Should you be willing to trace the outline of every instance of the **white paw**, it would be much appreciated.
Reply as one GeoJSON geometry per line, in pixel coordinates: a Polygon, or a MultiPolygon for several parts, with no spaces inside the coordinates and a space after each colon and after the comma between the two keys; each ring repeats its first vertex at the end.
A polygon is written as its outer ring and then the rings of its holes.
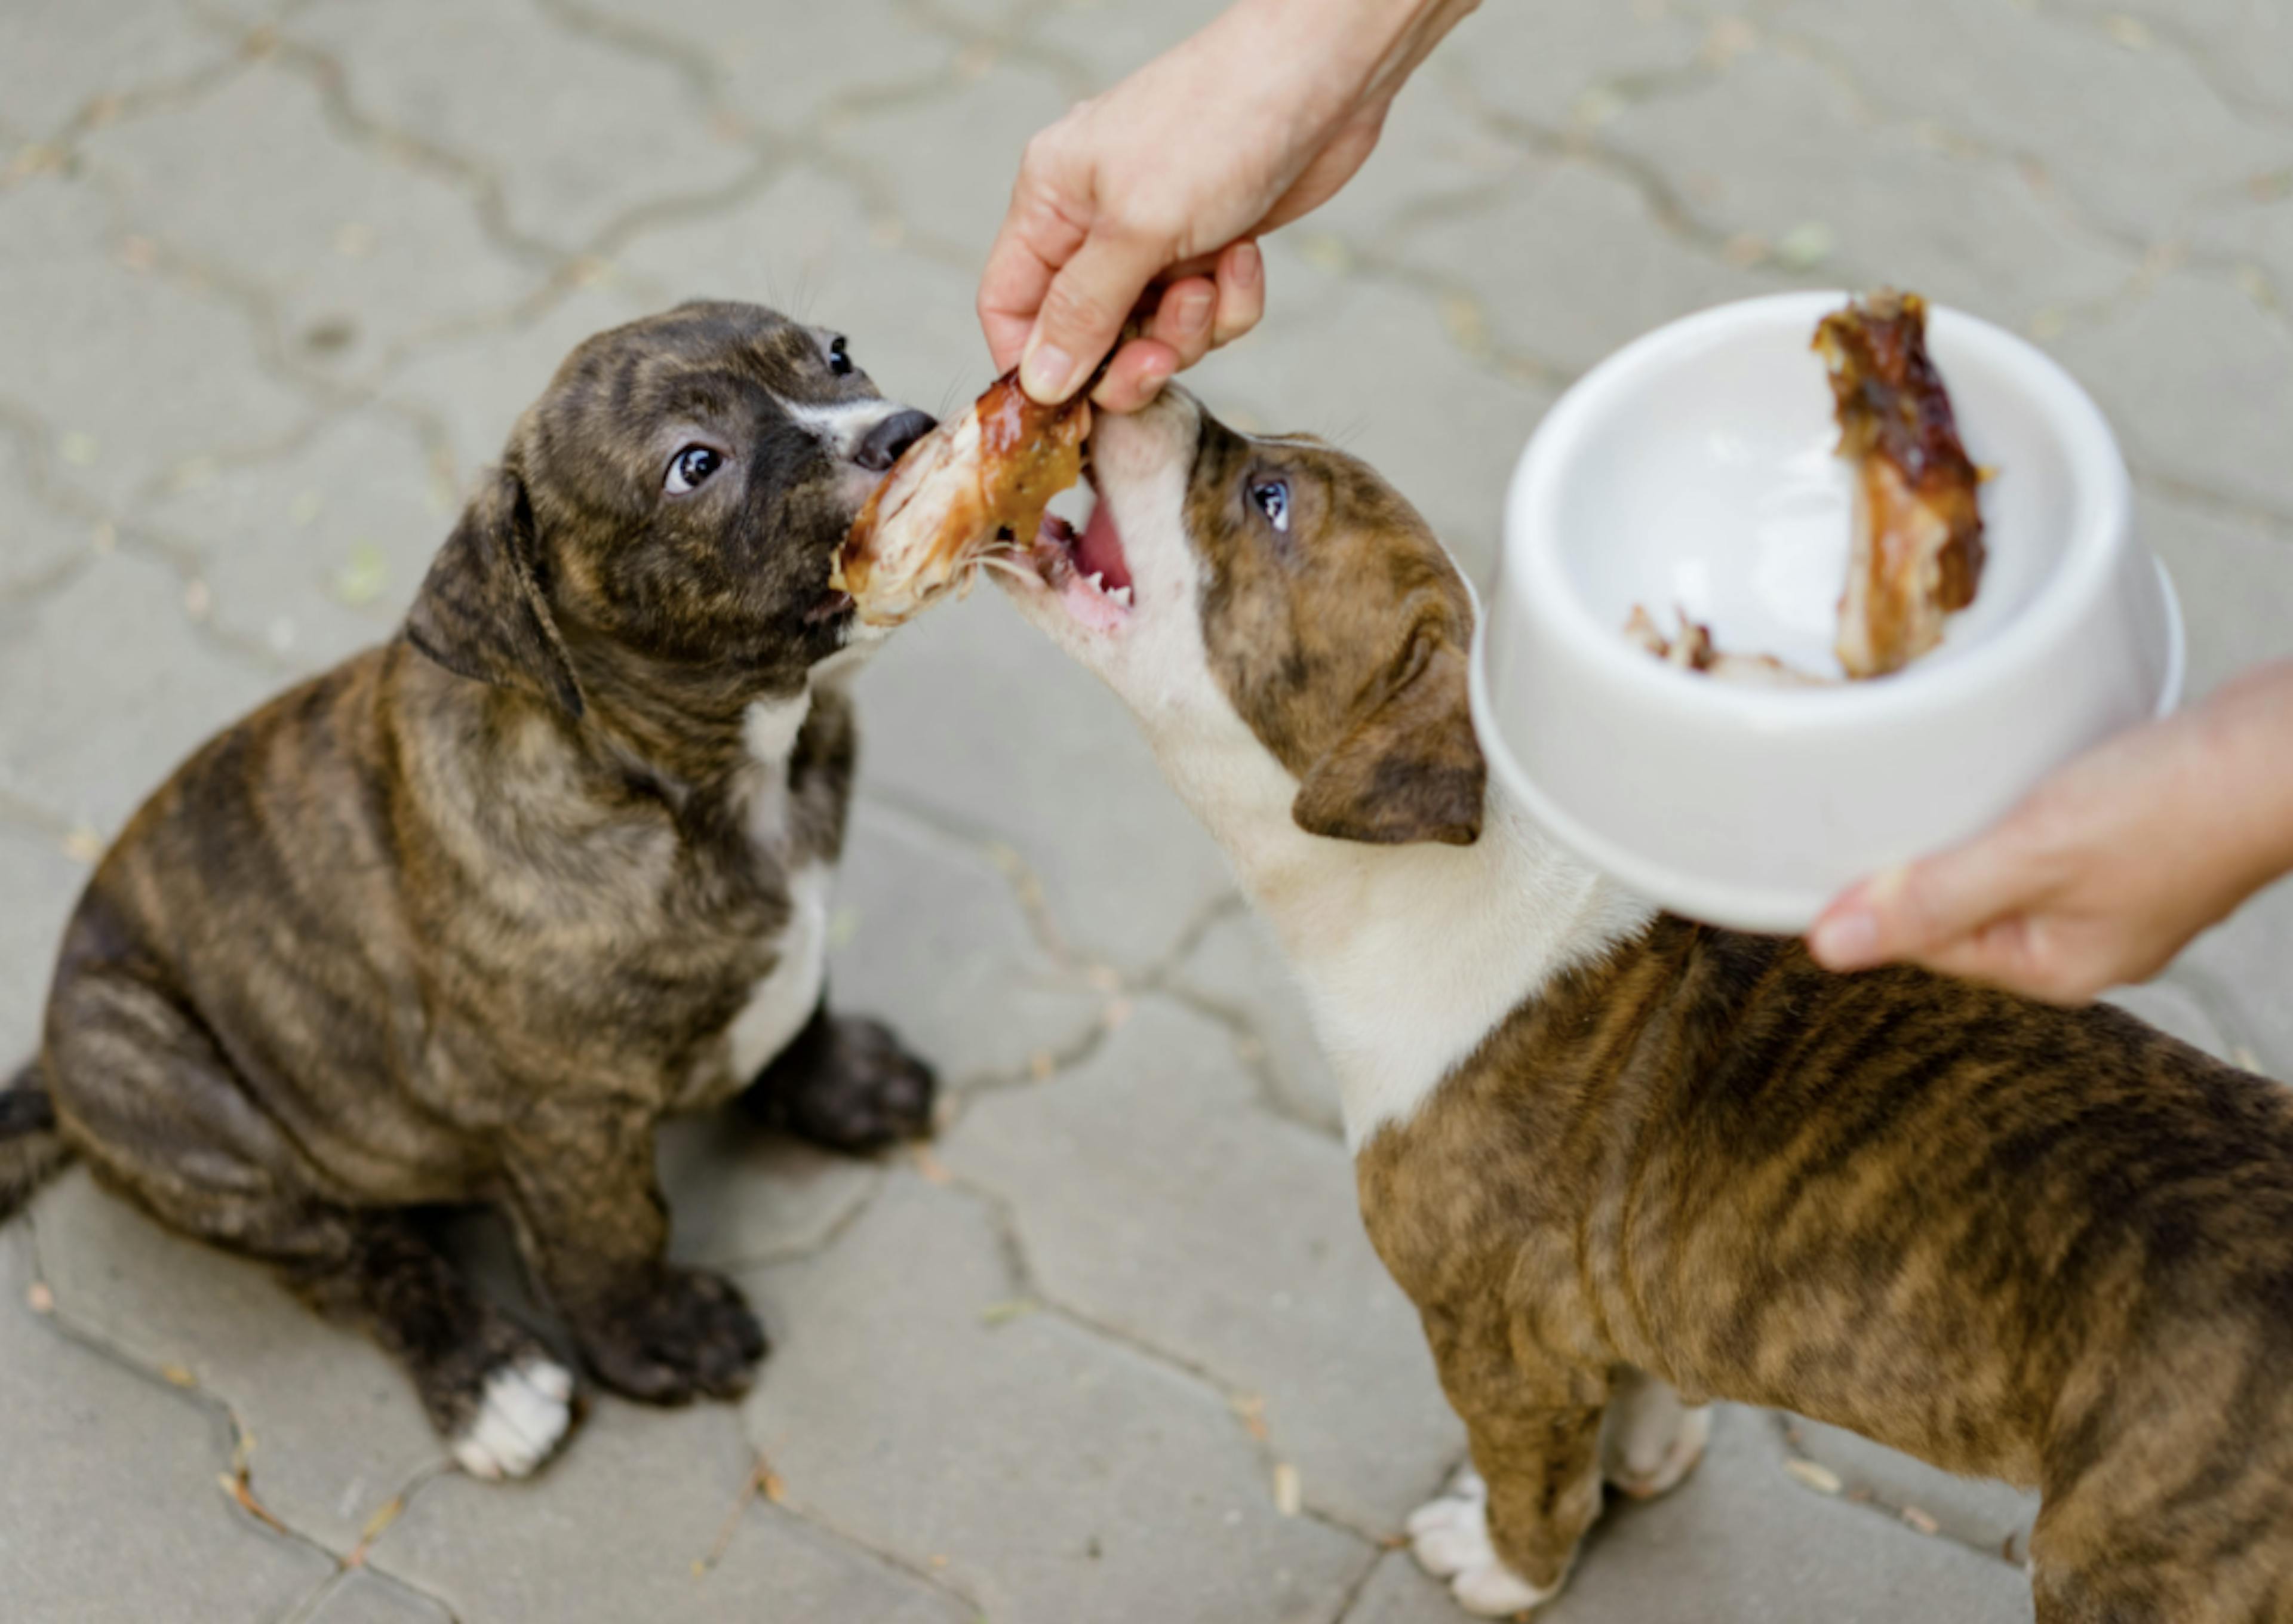
{"type": "Polygon", "coordinates": [[[1687,1406],[1668,1383],[1642,1376],[1620,1391],[1611,1404],[1605,1450],[1607,1480],[1627,1497],[1643,1500],[1663,1494],[1681,1483],[1700,1460],[1709,1439],[1712,1419],[1709,1405],[1687,1406]]]}
{"type": "Polygon", "coordinates": [[[1466,1611],[1480,1617],[1504,1618],[1525,1612],[1554,1596],[1560,1587],[1545,1589],[1531,1585],[1510,1569],[1495,1552],[1487,1531],[1486,1483],[1469,1467],[1454,1482],[1448,1493],[1418,1508],[1407,1521],[1415,1560],[1433,1577],[1448,1580],[1453,1596],[1466,1611]]]}
{"type": "Polygon", "coordinates": [[[493,1369],[486,1378],[477,1412],[450,1444],[452,1457],[472,1476],[490,1480],[523,1477],[537,1468],[560,1443],[570,1427],[574,1382],[571,1373],[555,1361],[540,1356],[531,1356],[493,1369]]]}

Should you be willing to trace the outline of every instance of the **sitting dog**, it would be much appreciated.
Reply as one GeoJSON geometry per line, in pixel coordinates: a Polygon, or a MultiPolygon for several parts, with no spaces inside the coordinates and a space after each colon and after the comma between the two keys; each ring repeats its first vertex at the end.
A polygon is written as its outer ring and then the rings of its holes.
{"type": "Polygon", "coordinates": [[[1508,1615],[1553,1596],[1602,1500],[1603,1450],[1609,1478],[1642,1495],[1676,1483],[1701,1454],[1709,1398],[1790,1408],[1951,1468],[2043,1489],[2031,1557],[2041,1624],[2293,1620],[2293,1093],[2213,1061],[2109,1007],[2072,1013],[1906,968],[1835,977],[1799,946],[1662,917],[1560,850],[1487,780],[1467,704],[1471,594],[1424,522],[1366,466],[1309,440],[1243,437],[1170,389],[1146,413],[1101,418],[1090,450],[1098,507],[1073,545],[1039,544],[1031,577],[1007,585],[1026,615],[1128,702],[1171,780],[1221,844],[1294,965],[1340,1081],[1367,1232],[1420,1315],[1478,1469],[1411,1521],[1416,1555],[1472,1612],[1508,1615]]]}
{"type": "Polygon", "coordinates": [[[108,1184],[178,1230],[273,1264],[318,1305],[363,1322],[404,1364],[458,1462],[482,1477],[527,1474],[567,1431],[574,1382],[533,1337],[469,1289],[405,1211],[429,1203],[493,1203],[510,1217],[527,1262],[597,1380],[631,1397],[662,1403],[741,1391],[766,1341],[730,1282],[664,1261],[669,1224],[653,1169],[656,1121],[733,1098],[766,1123],[853,1151],[928,1129],[935,1080],[880,1025],[831,1016],[823,998],[828,899],[855,769],[855,727],[836,678],[866,647],[828,581],[831,557],[871,489],[932,419],[882,399],[837,338],[749,304],[695,303],[592,337],[567,360],[440,551],[399,637],[286,694],[207,742],[135,815],[102,860],[67,928],[36,1059],[0,1098],[0,1214],[74,1151],[108,1184]]]}

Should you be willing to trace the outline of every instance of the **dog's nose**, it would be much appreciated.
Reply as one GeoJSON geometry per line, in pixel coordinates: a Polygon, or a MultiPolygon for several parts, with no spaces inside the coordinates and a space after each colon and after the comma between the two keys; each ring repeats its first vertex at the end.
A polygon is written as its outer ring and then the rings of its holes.
{"type": "Polygon", "coordinates": [[[854,461],[863,468],[875,472],[888,471],[908,448],[936,427],[936,419],[921,410],[905,409],[890,416],[869,432],[854,454],[854,461]]]}

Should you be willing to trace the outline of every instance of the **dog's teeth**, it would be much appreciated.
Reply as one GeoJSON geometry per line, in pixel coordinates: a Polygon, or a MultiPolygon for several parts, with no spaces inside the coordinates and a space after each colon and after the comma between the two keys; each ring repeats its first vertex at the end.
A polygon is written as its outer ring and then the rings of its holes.
{"type": "Polygon", "coordinates": [[[1106,590],[1103,571],[1091,574],[1088,578],[1088,582],[1094,591],[1103,594],[1106,590]]]}
{"type": "Polygon", "coordinates": [[[1108,594],[1113,602],[1127,609],[1132,605],[1133,591],[1130,586],[1126,586],[1115,589],[1108,594]]]}

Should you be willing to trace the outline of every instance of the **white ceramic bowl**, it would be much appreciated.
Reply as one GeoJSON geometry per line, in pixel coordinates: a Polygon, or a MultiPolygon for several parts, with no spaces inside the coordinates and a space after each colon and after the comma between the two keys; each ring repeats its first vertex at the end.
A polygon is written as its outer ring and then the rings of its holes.
{"type": "Polygon", "coordinates": [[[2169,581],[2130,533],[2130,480],[2103,414],[2064,371],[2026,342],[1964,313],[1932,309],[1928,335],[1973,459],[1998,471],[1981,496],[1990,558],[1975,605],[1954,618],[1942,647],[1894,677],[1819,690],[1747,689],[1671,668],[1626,641],[1621,630],[1636,602],[1672,631],[1675,606],[1711,626],[1723,650],[1778,655],[1808,671],[1838,675],[1830,650],[1849,547],[1851,496],[1823,365],[1809,346],[1818,321],[1848,295],[1810,293],[1746,301],[1687,318],[1629,345],[1580,381],[1545,419],[1523,456],[1509,496],[1501,576],[1472,661],[1475,718],[1495,772],[1552,831],[1596,865],[1669,909],[1739,929],[1797,933],[1849,882],[1974,833],[2004,813],[2050,770],[2111,731],[2172,709],[2184,666],[2182,625],[2169,581]]]}

